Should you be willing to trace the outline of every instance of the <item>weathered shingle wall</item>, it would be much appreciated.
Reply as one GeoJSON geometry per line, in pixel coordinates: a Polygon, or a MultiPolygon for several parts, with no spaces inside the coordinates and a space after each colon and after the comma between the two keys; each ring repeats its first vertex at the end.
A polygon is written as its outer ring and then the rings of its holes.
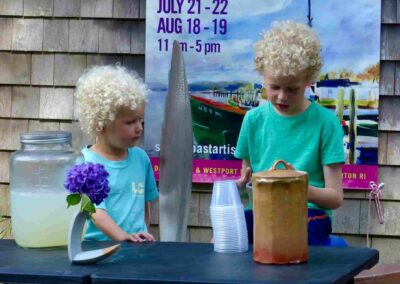
{"type": "MultiPolygon", "coordinates": [[[[379,224],[374,202],[371,203],[370,239],[372,246],[380,251],[382,263],[400,262],[400,256],[397,249],[400,245],[400,190],[399,186],[400,180],[400,100],[400,0],[382,0],[380,69],[379,128],[379,145],[378,149],[379,181],[385,183],[382,205],[384,210],[385,224],[379,224]]],[[[335,212],[334,228],[335,232],[344,234],[351,244],[365,246],[368,221],[369,193],[347,193],[345,204],[335,212]]]]}
{"type": "MultiPolygon", "coordinates": [[[[144,76],[145,8],[145,0],[0,0],[0,216],[10,216],[8,200],[9,188],[8,160],[11,152],[19,148],[19,133],[27,131],[45,129],[59,129],[73,131],[75,145],[80,146],[89,140],[81,134],[74,114],[73,89],[76,80],[85,68],[94,65],[110,64],[118,62],[144,76]]],[[[379,151],[379,179],[385,183],[383,207],[385,212],[385,225],[379,225],[373,204],[372,204],[370,233],[372,246],[380,250],[382,262],[400,262],[399,248],[400,244],[400,188],[400,100],[400,0],[382,0],[381,69],[380,92],[379,151]]],[[[335,212],[334,225],[335,233],[344,236],[352,245],[365,246],[368,210],[368,194],[364,192],[346,191],[346,199],[344,205],[335,212]]],[[[211,238],[209,211],[211,185],[194,185],[190,213],[188,241],[208,242],[211,238]]],[[[156,203],[152,210],[152,232],[157,236],[158,210],[156,203]]]]}

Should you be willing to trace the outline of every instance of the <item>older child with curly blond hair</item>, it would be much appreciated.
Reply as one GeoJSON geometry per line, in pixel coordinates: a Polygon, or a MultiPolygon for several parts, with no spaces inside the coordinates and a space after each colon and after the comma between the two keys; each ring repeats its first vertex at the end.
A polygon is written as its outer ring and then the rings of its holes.
{"type": "MultiPolygon", "coordinates": [[[[317,77],[322,66],[321,53],[321,44],[315,32],[307,25],[290,21],[274,22],[271,29],[264,34],[262,39],[255,44],[255,59],[256,69],[264,78],[268,102],[248,112],[243,121],[235,153],[235,157],[242,159],[242,178],[238,184],[242,184],[248,180],[249,167],[254,172],[262,171],[271,167],[274,161],[282,159],[288,162],[297,170],[306,171],[309,175],[308,203],[309,213],[308,231],[309,235],[309,245],[325,245],[329,243],[329,236],[331,232],[331,210],[339,207],[343,200],[341,172],[341,165],[345,161],[343,145],[343,132],[338,119],[333,112],[305,98],[305,90],[317,77]]],[[[252,211],[247,211],[246,215],[250,234],[252,231],[252,211]]]]}
{"type": "Polygon", "coordinates": [[[83,130],[96,138],[96,142],[83,148],[82,152],[87,162],[100,163],[104,165],[109,174],[110,194],[100,205],[96,206],[96,212],[91,220],[89,220],[85,238],[91,240],[107,240],[140,242],[145,241],[155,241],[154,237],[148,232],[150,220],[150,202],[158,197],[153,171],[147,154],[141,149],[136,147],[143,130],[143,120],[145,103],[147,99],[147,91],[143,82],[134,74],[119,66],[103,66],[92,68],[82,75],[77,84],[76,97],[79,109],[79,117],[83,130]]]}

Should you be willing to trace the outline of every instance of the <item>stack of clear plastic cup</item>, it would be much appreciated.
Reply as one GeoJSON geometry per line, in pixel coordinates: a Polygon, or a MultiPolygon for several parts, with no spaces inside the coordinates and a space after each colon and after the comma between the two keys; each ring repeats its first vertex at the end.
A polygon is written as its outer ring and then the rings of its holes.
{"type": "Polygon", "coordinates": [[[239,193],[235,182],[231,180],[225,181],[214,181],[213,190],[210,208],[210,212],[213,231],[214,243],[214,251],[219,252],[244,252],[248,250],[248,239],[246,223],[244,213],[244,209],[240,199],[239,193]]]}

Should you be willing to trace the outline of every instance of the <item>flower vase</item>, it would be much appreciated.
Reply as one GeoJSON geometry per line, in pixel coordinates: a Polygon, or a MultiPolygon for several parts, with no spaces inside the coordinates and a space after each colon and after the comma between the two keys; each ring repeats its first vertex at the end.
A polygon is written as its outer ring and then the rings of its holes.
{"type": "Polygon", "coordinates": [[[86,221],[89,217],[87,212],[82,212],[78,211],[72,217],[69,229],[68,242],[68,253],[69,259],[72,264],[92,264],[102,260],[106,258],[116,252],[119,248],[121,244],[114,245],[106,248],[87,251],[82,251],[82,237],[83,231],[86,221]]]}

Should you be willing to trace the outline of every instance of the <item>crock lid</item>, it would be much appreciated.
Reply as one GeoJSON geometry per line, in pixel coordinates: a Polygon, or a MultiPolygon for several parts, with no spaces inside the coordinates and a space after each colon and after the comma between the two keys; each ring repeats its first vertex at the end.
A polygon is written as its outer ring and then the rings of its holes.
{"type": "Polygon", "coordinates": [[[297,171],[289,164],[282,160],[276,160],[272,166],[269,170],[253,173],[252,177],[255,178],[271,178],[278,179],[283,178],[281,179],[294,178],[301,177],[305,175],[307,175],[307,173],[303,171],[297,171]],[[285,168],[283,169],[277,169],[277,164],[283,164],[285,168]]]}

